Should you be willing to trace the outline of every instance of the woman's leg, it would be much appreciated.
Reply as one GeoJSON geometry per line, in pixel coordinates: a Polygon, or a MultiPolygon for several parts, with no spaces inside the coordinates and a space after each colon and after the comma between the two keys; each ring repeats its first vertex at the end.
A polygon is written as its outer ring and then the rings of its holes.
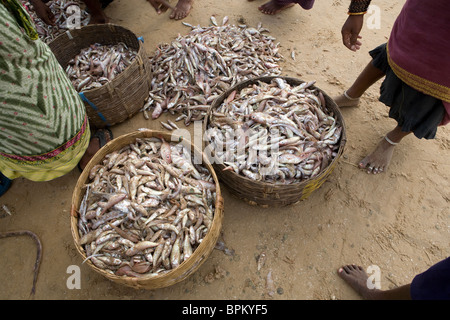
{"type": "Polygon", "coordinates": [[[400,126],[397,126],[391,131],[381,140],[377,146],[374,151],[367,156],[358,164],[361,169],[367,169],[367,172],[375,174],[380,173],[386,171],[392,157],[393,152],[396,145],[406,136],[412,132],[403,132],[400,126]]]}
{"type": "Polygon", "coordinates": [[[103,147],[105,144],[113,139],[112,132],[108,129],[99,129],[91,138],[89,144],[89,145],[80,161],[78,165],[78,168],[82,171],[91,159],[101,147],[103,147]]]}
{"type": "Polygon", "coordinates": [[[353,106],[357,106],[359,103],[359,99],[366,90],[385,75],[383,71],[377,68],[370,62],[363,70],[348,90],[345,91],[344,94],[334,98],[335,101],[339,107],[353,106]]]}

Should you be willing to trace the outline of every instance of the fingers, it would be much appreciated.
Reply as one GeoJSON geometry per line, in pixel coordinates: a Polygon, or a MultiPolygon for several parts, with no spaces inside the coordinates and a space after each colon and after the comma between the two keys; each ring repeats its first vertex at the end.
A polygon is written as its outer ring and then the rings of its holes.
{"type": "Polygon", "coordinates": [[[347,48],[353,51],[359,50],[361,46],[361,42],[358,40],[362,38],[359,34],[362,28],[364,20],[362,15],[350,15],[345,22],[341,30],[342,37],[343,43],[347,48]]]}
{"type": "Polygon", "coordinates": [[[357,39],[361,39],[362,37],[356,34],[352,34],[350,38],[350,50],[355,51],[360,49],[362,43],[357,39]]]}
{"type": "Polygon", "coordinates": [[[342,37],[343,43],[347,48],[353,51],[356,51],[360,49],[362,44],[362,42],[358,40],[362,38],[360,35],[359,35],[351,33],[343,33],[342,37]]]}
{"type": "Polygon", "coordinates": [[[362,44],[358,39],[361,39],[362,37],[358,35],[356,36],[351,35],[353,34],[346,34],[344,35],[343,36],[343,44],[349,49],[353,51],[356,51],[360,49],[362,44]]]}

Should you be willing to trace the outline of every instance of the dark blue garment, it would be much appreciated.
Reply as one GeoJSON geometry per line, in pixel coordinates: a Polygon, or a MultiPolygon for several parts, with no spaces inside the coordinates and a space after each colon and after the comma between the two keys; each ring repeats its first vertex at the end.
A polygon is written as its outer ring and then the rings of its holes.
{"type": "Polygon", "coordinates": [[[441,123],[446,112],[442,101],[429,95],[425,94],[414,89],[405,83],[397,77],[389,65],[386,48],[386,44],[382,44],[368,53],[373,57],[372,65],[385,73],[385,78],[380,87],[380,96],[379,100],[389,107],[389,117],[396,120],[399,127],[401,127],[403,132],[413,132],[417,138],[434,139],[438,128],[441,123]]]}
{"type": "Polygon", "coordinates": [[[11,184],[11,180],[9,179],[0,172],[0,196],[2,196],[9,188],[11,184]]]}
{"type": "Polygon", "coordinates": [[[412,300],[450,300],[450,256],[434,265],[424,272],[414,277],[410,287],[410,292],[412,300]]]}

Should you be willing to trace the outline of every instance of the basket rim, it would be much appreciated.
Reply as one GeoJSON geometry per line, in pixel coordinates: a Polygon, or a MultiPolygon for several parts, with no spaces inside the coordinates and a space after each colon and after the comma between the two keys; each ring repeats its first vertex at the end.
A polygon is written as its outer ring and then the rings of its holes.
{"type": "Polygon", "coordinates": [[[80,90],[72,83],[73,87],[83,100],[90,123],[95,127],[101,128],[121,123],[137,114],[142,107],[151,87],[152,69],[143,41],[130,29],[120,25],[110,23],[99,25],[89,25],[76,29],[68,30],[53,40],[49,45],[62,68],[66,70],[69,65],[69,61],[75,57],[83,49],[94,43],[99,43],[103,45],[113,45],[122,42],[126,44],[129,50],[136,52],[134,60],[112,79],[100,86],[91,88],[85,87],[80,90]]]}
{"type": "MultiPolygon", "coordinates": [[[[79,91],[79,93],[88,94],[94,93],[100,90],[114,90],[115,84],[122,80],[121,78],[127,76],[126,71],[138,64],[144,65],[146,61],[139,62],[138,60],[143,56],[146,58],[146,52],[145,48],[141,42],[133,31],[125,27],[116,24],[108,23],[107,24],[97,25],[90,25],[84,26],[76,30],[78,36],[82,36],[82,32],[88,31],[88,29],[105,29],[113,27],[123,32],[127,32],[135,37],[137,41],[138,45],[137,52],[136,56],[129,66],[128,66],[121,72],[110,81],[100,87],[79,91]]],[[[72,30],[69,30],[59,35],[50,43],[56,43],[64,37],[69,37],[69,35],[72,30]]],[[[61,66],[65,69],[68,66],[61,66]]],[[[79,49],[81,50],[85,48],[84,47],[79,49]]],[[[102,44],[100,40],[98,43],[102,44]]],[[[118,40],[117,43],[121,43],[118,40]]]]}
{"type": "MultiPolygon", "coordinates": [[[[120,282],[125,285],[141,288],[145,287],[139,283],[151,280],[159,280],[170,279],[174,273],[178,272],[188,263],[194,260],[198,261],[194,264],[194,268],[202,264],[211,253],[212,250],[203,257],[202,249],[207,246],[205,239],[208,237],[212,237],[211,230],[216,229],[220,230],[222,228],[223,210],[223,203],[224,201],[220,187],[219,180],[212,165],[205,154],[199,150],[191,141],[191,147],[196,152],[201,152],[202,156],[202,161],[204,161],[214,180],[216,188],[216,196],[214,214],[210,228],[200,244],[193,252],[191,256],[177,267],[161,274],[145,274],[141,277],[119,276],[108,272],[96,266],[87,258],[85,250],[79,243],[80,238],[78,232],[78,228],[77,224],[79,219],[77,210],[81,202],[81,198],[75,204],[75,196],[77,188],[83,185],[88,180],[89,170],[84,170],[78,179],[75,189],[72,195],[71,212],[70,218],[71,220],[71,230],[75,246],[81,257],[90,267],[100,274],[111,280],[120,282]],[[126,281],[129,283],[122,283],[126,281]]],[[[173,135],[170,133],[158,130],[145,129],[147,130],[135,131],[122,135],[110,141],[100,149],[108,149],[110,145],[119,142],[124,143],[118,145],[114,150],[118,149],[126,145],[125,141],[129,138],[141,138],[146,132],[153,134],[149,137],[168,136],[174,136],[180,142],[184,141],[182,136],[173,135]]],[[[179,274],[179,277],[174,279],[174,282],[166,286],[174,284],[183,280],[190,275],[191,272],[188,268],[188,274],[179,274]]],[[[105,157],[94,157],[88,162],[86,169],[95,163],[97,158],[101,160],[105,157]]],[[[157,289],[161,287],[154,287],[157,289]]]]}
{"type": "Polygon", "coordinates": [[[97,29],[116,28],[123,31],[128,32],[136,37],[137,41],[140,43],[140,42],[137,38],[138,38],[134,32],[130,29],[121,25],[116,24],[112,23],[106,23],[102,24],[90,24],[73,29],[68,29],[64,32],[60,34],[56,37],[50,42],[48,44],[49,46],[53,45],[63,38],[64,37],[69,37],[69,38],[73,37],[72,33],[71,32],[79,33],[87,31],[89,29],[97,29]]]}
{"type": "MultiPolygon", "coordinates": [[[[346,125],[342,114],[334,100],[320,88],[314,85],[310,86],[318,90],[327,98],[331,101],[332,111],[337,112],[343,128],[339,142],[338,155],[330,162],[326,168],[322,170],[319,174],[312,178],[300,181],[296,181],[289,184],[284,184],[275,182],[259,181],[251,179],[243,175],[238,174],[233,171],[228,171],[224,173],[223,168],[227,167],[222,163],[213,163],[212,165],[222,172],[219,174],[227,174],[251,183],[266,186],[297,186],[310,183],[312,181],[321,179],[328,174],[328,168],[333,167],[343,153],[347,141],[346,132],[346,125]]],[[[298,78],[286,76],[262,76],[248,79],[240,82],[231,87],[216,98],[211,105],[205,118],[205,130],[209,129],[209,121],[213,111],[213,109],[217,108],[222,101],[230,94],[239,87],[245,88],[246,86],[262,81],[267,83],[276,78],[284,79],[289,82],[295,82],[304,83],[305,81],[298,78]]]]}

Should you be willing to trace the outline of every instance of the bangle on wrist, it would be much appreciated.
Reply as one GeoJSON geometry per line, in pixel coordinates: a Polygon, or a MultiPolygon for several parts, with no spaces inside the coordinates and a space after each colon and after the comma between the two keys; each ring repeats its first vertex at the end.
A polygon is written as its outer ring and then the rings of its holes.
{"type": "Polygon", "coordinates": [[[348,12],[348,15],[363,15],[367,13],[367,11],[363,12],[360,12],[356,13],[348,12]]]}

